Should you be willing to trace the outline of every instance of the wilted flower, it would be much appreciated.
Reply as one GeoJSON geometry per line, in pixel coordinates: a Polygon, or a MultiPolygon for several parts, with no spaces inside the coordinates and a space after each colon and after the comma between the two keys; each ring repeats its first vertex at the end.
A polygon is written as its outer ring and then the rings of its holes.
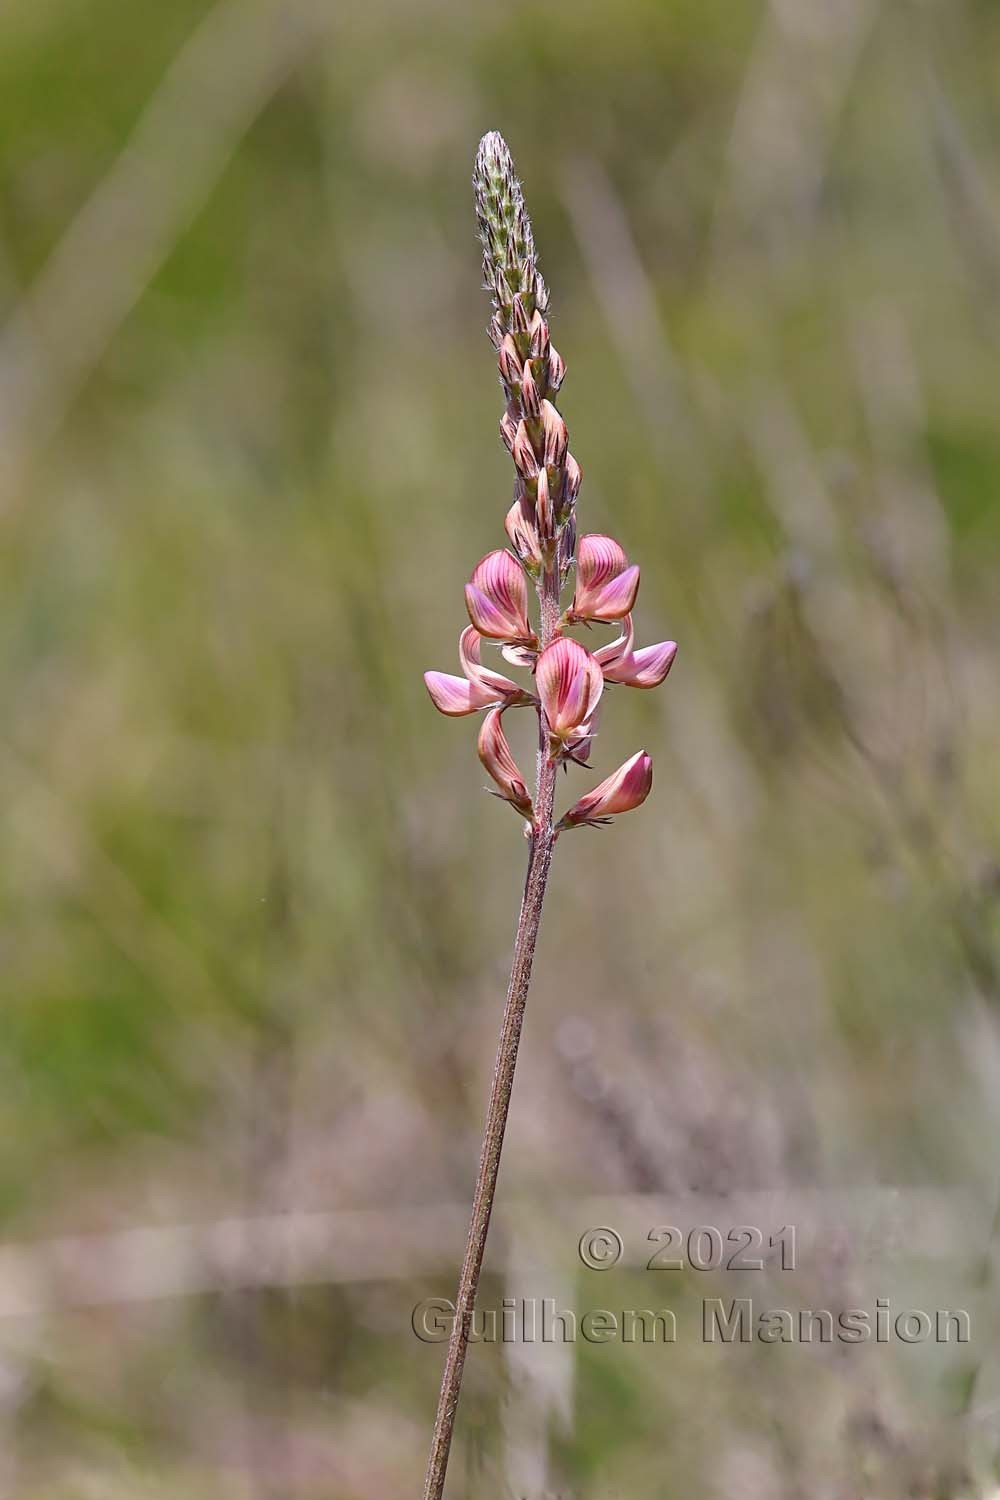
{"type": "Polygon", "coordinates": [[[639,570],[637,566],[629,566],[626,555],[620,544],[611,537],[599,534],[586,534],[580,538],[577,559],[577,586],[568,619],[584,621],[613,621],[628,615],[635,602],[639,584],[639,570]]]}
{"type": "Polygon", "coordinates": [[[585,733],[603,691],[603,674],[593,656],[579,642],[562,636],[551,643],[540,653],[535,670],[536,685],[550,735],[556,742],[564,742],[576,732],[577,737],[585,733]]]}
{"type": "Polygon", "coordinates": [[[583,796],[561,820],[559,828],[607,823],[614,816],[640,806],[648,796],[652,783],[652,760],[645,751],[639,751],[594,789],[583,796]]]}
{"type": "Polygon", "coordinates": [[[489,638],[529,645],[538,644],[527,615],[527,587],[523,569],[508,551],[500,549],[487,554],[478,564],[465,591],[466,604],[471,622],[480,634],[489,638]]]}
{"type": "Polygon", "coordinates": [[[633,651],[634,633],[631,614],[625,616],[623,634],[608,645],[597,650],[594,655],[601,667],[606,681],[647,689],[655,687],[662,683],[672,666],[678,647],[672,640],[633,651]]]}
{"type": "Polygon", "coordinates": [[[526,818],[532,818],[532,804],[526,786],[515,762],[502,727],[502,708],[494,708],[485,716],[478,739],[478,753],[482,764],[500,789],[499,796],[510,803],[526,818]]]}

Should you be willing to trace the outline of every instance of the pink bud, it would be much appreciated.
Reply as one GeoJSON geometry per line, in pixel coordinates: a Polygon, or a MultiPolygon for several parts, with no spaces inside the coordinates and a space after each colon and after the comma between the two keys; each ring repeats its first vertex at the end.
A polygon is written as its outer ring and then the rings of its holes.
{"type": "Polygon", "coordinates": [[[595,710],[603,689],[603,678],[600,667],[591,654],[578,642],[562,636],[549,644],[540,654],[536,667],[536,684],[551,735],[558,741],[563,741],[587,724],[595,710]]]}
{"type": "Polygon", "coordinates": [[[568,438],[568,434],[565,422],[553,404],[546,400],[541,403],[541,418],[543,430],[544,456],[544,465],[549,468],[560,468],[566,458],[568,438]]]}
{"type": "Polygon", "coordinates": [[[530,329],[530,353],[532,357],[546,358],[548,354],[550,345],[550,337],[548,327],[540,312],[536,311],[533,316],[530,329]]]}
{"type": "Polygon", "coordinates": [[[519,292],[514,296],[512,306],[512,323],[515,334],[520,335],[528,334],[530,329],[530,321],[524,299],[524,293],[519,292]]]}
{"type": "Polygon", "coordinates": [[[465,591],[466,604],[471,622],[479,633],[489,638],[533,645],[537,640],[527,617],[527,586],[522,568],[509,552],[501,549],[487,554],[477,566],[465,591]]]}
{"type": "Polygon", "coordinates": [[[537,384],[536,384],[530,361],[524,364],[521,387],[521,404],[526,419],[530,421],[536,421],[540,414],[540,402],[537,384]]]}
{"type": "Polygon", "coordinates": [[[652,760],[645,751],[640,751],[591,791],[583,796],[561,820],[559,828],[606,822],[613,816],[634,809],[644,802],[652,786],[652,760]]]}
{"type": "Polygon", "coordinates": [[[567,453],[564,468],[564,478],[563,499],[566,507],[571,508],[575,503],[582,480],[582,472],[578,463],[572,454],[567,453]]]}
{"type": "Polygon", "coordinates": [[[510,802],[526,818],[532,817],[532,804],[522,777],[514,760],[502,728],[502,709],[494,708],[485,716],[478,739],[478,755],[488,773],[500,789],[500,796],[510,802]]]}
{"type": "Polygon", "coordinates": [[[501,437],[508,452],[512,451],[518,429],[518,419],[512,406],[509,403],[500,419],[499,428],[501,437]]]}
{"type": "Polygon", "coordinates": [[[629,614],[634,604],[639,584],[639,568],[628,565],[626,555],[618,542],[602,534],[587,534],[580,538],[577,561],[577,585],[569,619],[607,621],[621,618],[629,614]]]}
{"type": "Polygon", "coordinates": [[[508,334],[504,338],[501,344],[498,356],[498,365],[501,377],[508,387],[520,382],[521,375],[521,362],[513,338],[508,334]]]}
{"type": "Polygon", "coordinates": [[[552,541],[555,535],[555,519],[546,469],[541,469],[537,477],[535,510],[536,522],[540,539],[547,542],[552,541]]]}
{"type": "Polygon", "coordinates": [[[549,352],[548,371],[548,381],[549,389],[554,393],[560,389],[565,375],[565,363],[558,351],[553,346],[549,352]]]}
{"type": "Polygon", "coordinates": [[[512,505],[506,515],[504,525],[509,539],[514,550],[524,563],[537,567],[541,564],[542,556],[530,498],[522,494],[512,505]]]}
{"type": "Polygon", "coordinates": [[[634,634],[631,615],[626,615],[623,635],[593,654],[602,669],[606,681],[646,689],[660,685],[670,670],[677,651],[676,642],[668,641],[634,651],[634,634]]]}
{"type": "Polygon", "coordinates": [[[539,464],[524,421],[518,423],[511,450],[511,456],[516,467],[523,479],[528,480],[534,479],[538,472],[539,464]]]}

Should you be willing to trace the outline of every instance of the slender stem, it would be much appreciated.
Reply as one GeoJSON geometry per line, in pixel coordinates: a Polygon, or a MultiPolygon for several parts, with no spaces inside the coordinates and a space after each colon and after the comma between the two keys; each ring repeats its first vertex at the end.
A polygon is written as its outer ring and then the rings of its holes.
{"type": "MultiPolygon", "coordinates": [[[[527,872],[516,932],[510,976],[488,1106],[465,1253],[455,1302],[455,1314],[442,1378],[424,1490],[424,1500],[442,1500],[473,1312],[495,1195],[527,995],[554,844],[553,807],[557,766],[548,753],[547,736],[539,709],[539,746],[535,809],[527,872]]],[[[551,563],[544,571],[538,590],[541,608],[541,645],[548,644],[554,635],[559,613],[559,564],[551,563]]]]}

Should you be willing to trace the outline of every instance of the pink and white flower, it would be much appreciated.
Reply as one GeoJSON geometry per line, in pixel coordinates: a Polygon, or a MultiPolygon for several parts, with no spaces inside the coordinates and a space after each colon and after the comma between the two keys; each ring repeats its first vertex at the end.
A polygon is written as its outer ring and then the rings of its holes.
{"type": "Polygon", "coordinates": [[[634,633],[631,614],[625,616],[622,635],[593,654],[601,667],[606,681],[646,689],[654,688],[662,683],[670,670],[677,652],[677,643],[669,641],[634,650],[634,633]]]}
{"type": "Polygon", "coordinates": [[[526,786],[514,759],[502,727],[502,708],[495,708],[485,715],[478,739],[478,754],[483,765],[500,790],[496,795],[509,802],[526,818],[531,818],[533,814],[532,804],[526,786]]]}
{"type": "Polygon", "coordinates": [[[481,637],[470,625],[460,634],[459,655],[464,677],[431,671],[424,673],[424,681],[433,702],[440,712],[449,716],[463,716],[497,704],[508,707],[533,701],[532,696],[510,679],[481,665],[481,637]]]}
{"type": "Polygon", "coordinates": [[[465,591],[466,605],[472,625],[485,637],[532,646],[538,643],[529,621],[527,611],[527,586],[524,572],[515,558],[503,548],[486,555],[477,566],[465,591]]]}
{"type": "Polygon", "coordinates": [[[629,566],[626,554],[618,542],[608,536],[600,534],[586,534],[580,538],[577,559],[577,586],[568,619],[583,621],[613,621],[628,615],[634,606],[639,584],[639,567],[629,566]]]}
{"type": "Polygon", "coordinates": [[[613,816],[636,808],[646,800],[652,785],[652,760],[645,751],[639,751],[590,792],[584,795],[564,816],[559,824],[560,828],[607,823],[613,816]]]}
{"type": "Polygon", "coordinates": [[[578,641],[565,637],[560,637],[548,645],[539,655],[535,671],[536,685],[551,738],[561,747],[572,739],[586,738],[603,689],[603,676],[599,665],[591,654],[578,641]]]}

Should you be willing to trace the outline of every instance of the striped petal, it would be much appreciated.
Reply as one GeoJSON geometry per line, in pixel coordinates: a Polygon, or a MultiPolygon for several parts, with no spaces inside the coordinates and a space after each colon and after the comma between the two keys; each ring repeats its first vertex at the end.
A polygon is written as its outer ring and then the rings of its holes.
{"type": "Polygon", "coordinates": [[[478,739],[477,749],[481,762],[500,790],[501,797],[510,802],[524,817],[532,817],[532,803],[526,787],[512,754],[502,727],[502,709],[494,708],[484,718],[478,739]]]}
{"type": "Polygon", "coordinates": [[[603,677],[600,667],[591,654],[577,641],[563,637],[551,643],[539,656],[536,668],[536,684],[551,734],[558,739],[563,740],[592,716],[603,690],[603,677]]]}
{"type": "Polygon", "coordinates": [[[589,793],[585,794],[563,818],[559,826],[565,828],[606,821],[613,816],[636,808],[646,800],[652,785],[652,760],[645,751],[639,751],[589,793]]]}
{"type": "Polygon", "coordinates": [[[639,584],[639,569],[629,566],[625,552],[616,540],[603,534],[587,534],[580,538],[577,561],[577,586],[570,614],[571,618],[582,620],[612,620],[622,618],[629,613],[634,604],[639,584]]]}
{"type": "Polygon", "coordinates": [[[506,640],[524,644],[534,644],[536,640],[527,616],[527,583],[522,568],[509,552],[501,549],[489,554],[478,564],[465,591],[467,607],[471,622],[480,634],[492,639],[506,640]]]}

